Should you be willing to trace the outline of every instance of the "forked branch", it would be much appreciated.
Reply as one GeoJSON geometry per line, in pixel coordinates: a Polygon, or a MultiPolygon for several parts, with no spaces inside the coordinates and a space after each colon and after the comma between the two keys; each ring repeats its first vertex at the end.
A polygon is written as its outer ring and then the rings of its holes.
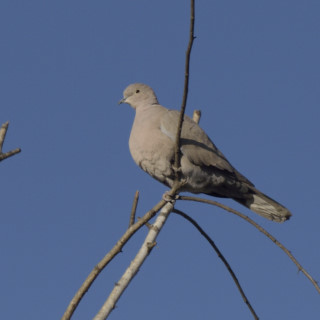
{"type": "Polygon", "coordinates": [[[150,229],[147,236],[144,241],[140,249],[132,262],[120,279],[115,285],[114,288],[105,302],[93,320],[102,320],[106,319],[111,312],[115,307],[117,302],[127,287],[139,270],[141,266],[156,244],[156,239],[159,233],[166,221],[173,207],[173,203],[168,202],[161,210],[159,215],[157,217],[155,222],[150,229]]]}
{"type": "Polygon", "coordinates": [[[8,121],[2,125],[0,131],[0,161],[1,161],[14,155],[21,152],[21,149],[19,148],[17,148],[13,150],[9,151],[5,153],[2,152],[3,145],[6,135],[9,126],[9,122],[8,121]]]}
{"type": "Polygon", "coordinates": [[[69,320],[83,297],[89,289],[94,281],[100,273],[109,263],[117,254],[121,252],[123,247],[136,232],[147,222],[166,204],[166,200],[162,200],[155,206],[149,211],[140,219],[135,223],[128,229],[126,231],[116,244],[105,256],[93,269],[74,296],[61,319],[62,320],[69,320]]]}

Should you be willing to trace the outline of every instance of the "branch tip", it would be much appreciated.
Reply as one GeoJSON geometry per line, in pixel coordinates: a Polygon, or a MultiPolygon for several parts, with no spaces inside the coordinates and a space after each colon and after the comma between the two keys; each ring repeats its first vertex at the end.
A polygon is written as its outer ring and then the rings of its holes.
{"type": "Polygon", "coordinates": [[[302,266],[287,248],[281,243],[273,236],[261,226],[257,223],[247,216],[227,206],[215,201],[191,196],[181,196],[180,195],[179,200],[187,200],[205,203],[209,204],[214,205],[234,214],[243,219],[252,225],[256,228],[273,242],[282,250],[285,252],[297,267],[309,280],[314,286],[318,292],[319,294],[320,292],[320,288],[316,281],[313,278],[302,266]]]}
{"type": "Polygon", "coordinates": [[[222,253],[214,242],[209,236],[200,226],[197,222],[188,215],[182,211],[177,209],[173,209],[173,212],[179,215],[191,223],[200,233],[209,243],[222,261],[230,274],[238,289],[246,305],[247,305],[255,320],[259,319],[255,311],[251,305],[242,288],[235,274],[230,265],[222,253]]]}

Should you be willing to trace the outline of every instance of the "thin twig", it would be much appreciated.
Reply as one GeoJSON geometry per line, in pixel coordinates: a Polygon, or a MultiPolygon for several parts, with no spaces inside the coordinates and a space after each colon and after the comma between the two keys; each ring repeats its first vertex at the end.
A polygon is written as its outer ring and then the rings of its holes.
{"type": "Polygon", "coordinates": [[[242,288],[237,278],[230,265],[219,249],[214,242],[208,235],[199,225],[197,222],[185,213],[180,210],[176,209],[173,209],[173,212],[181,216],[187,220],[192,224],[193,224],[198,231],[203,235],[213,248],[226,267],[234,281],[245,303],[248,307],[252,314],[255,320],[258,320],[259,318],[251,305],[242,288]]]}
{"type": "Polygon", "coordinates": [[[195,10],[195,5],[194,0],[191,0],[191,8],[190,23],[189,40],[188,47],[186,52],[185,69],[184,90],[180,114],[178,124],[175,142],[175,158],[174,165],[176,177],[176,180],[181,180],[179,179],[180,157],[181,157],[180,150],[180,138],[181,134],[184,115],[187,101],[189,84],[189,74],[190,58],[193,42],[195,38],[194,35],[195,10]]]}
{"type": "Polygon", "coordinates": [[[201,110],[194,110],[193,114],[193,118],[194,122],[196,122],[198,125],[201,117],[201,110]]]}
{"type": "Polygon", "coordinates": [[[105,302],[93,320],[102,320],[106,319],[111,312],[115,307],[117,302],[121,296],[124,291],[137,273],[145,260],[150,253],[154,247],[156,243],[156,239],[159,233],[167,219],[173,207],[173,203],[169,202],[161,209],[159,216],[158,214],[155,222],[149,232],[136,256],[122,276],[120,280],[116,283],[114,288],[105,302]]]}
{"type": "Polygon", "coordinates": [[[262,227],[254,221],[247,216],[229,207],[212,200],[209,200],[196,197],[188,196],[179,196],[179,198],[177,199],[195,201],[209,204],[214,205],[219,207],[240,217],[248,222],[255,227],[272,241],[285,252],[298,268],[298,270],[302,272],[310,281],[314,286],[320,295],[320,288],[316,280],[314,280],[312,276],[307,272],[297,260],[287,248],[283,245],[274,237],[262,227]]]}
{"type": "Polygon", "coordinates": [[[3,144],[6,136],[7,131],[9,126],[9,122],[7,121],[6,123],[2,124],[0,131],[0,161],[1,161],[14,155],[21,152],[21,149],[19,148],[17,148],[13,150],[9,151],[5,153],[2,153],[3,144]]]}
{"type": "Polygon", "coordinates": [[[5,138],[8,128],[9,124],[9,121],[8,121],[3,124],[2,125],[0,131],[0,154],[2,154],[2,149],[5,138]]]}
{"type": "Polygon", "coordinates": [[[17,148],[15,149],[5,153],[0,154],[0,161],[1,161],[10,157],[21,152],[21,149],[19,148],[17,148]]]}
{"type": "Polygon", "coordinates": [[[130,227],[134,224],[135,220],[136,211],[139,198],[139,192],[138,189],[135,193],[135,194],[132,206],[130,217],[129,223],[129,227],[130,227]]]}

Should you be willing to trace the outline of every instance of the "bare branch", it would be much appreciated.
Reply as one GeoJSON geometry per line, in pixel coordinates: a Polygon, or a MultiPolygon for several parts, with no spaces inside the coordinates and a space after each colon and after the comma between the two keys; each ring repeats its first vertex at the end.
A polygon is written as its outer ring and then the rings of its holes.
{"type": "Polygon", "coordinates": [[[155,241],[159,233],[167,219],[173,207],[173,203],[168,202],[161,210],[155,222],[149,232],[136,256],[121,278],[116,284],[114,288],[102,307],[93,320],[103,320],[107,318],[107,317],[115,307],[117,302],[121,296],[124,291],[137,273],[145,260],[150,253],[154,247],[156,243],[155,241]]]}
{"type": "Polygon", "coordinates": [[[258,224],[247,216],[229,207],[212,200],[209,200],[196,197],[188,196],[179,196],[179,198],[177,199],[195,201],[209,204],[214,205],[219,207],[240,217],[248,222],[255,227],[272,241],[285,252],[298,268],[298,270],[302,272],[310,281],[314,286],[320,295],[320,288],[316,280],[314,280],[312,276],[308,273],[296,259],[288,249],[283,245],[274,237],[258,224]]]}
{"type": "MultiPolygon", "coordinates": [[[[106,255],[93,269],[81,286],[69,304],[61,320],[69,320],[83,297],[99,274],[119,252],[121,252],[124,246],[134,234],[160,210],[167,202],[166,200],[162,200],[156,205],[126,231],[113,248],[106,255]]],[[[177,191],[180,186],[178,185],[172,188],[168,193],[168,195],[173,197],[177,191]]]]}
{"type": "Polygon", "coordinates": [[[195,11],[195,5],[194,0],[191,0],[191,8],[190,23],[189,40],[188,47],[186,53],[185,67],[185,71],[184,90],[182,102],[180,114],[177,130],[175,142],[175,159],[174,164],[176,176],[176,180],[179,180],[179,172],[178,170],[180,166],[180,156],[181,158],[180,149],[180,138],[182,129],[182,125],[185,111],[188,93],[189,83],[189,71],[190,59],[191,51],[194,39],[195,39],[194,34],[195,11]]]}
{"type": "Polygon", "coordinates": [[[214,242],[208,235],[199,225],[197,222],[185,213],[180,210],[176,209],[173,209],[173,212],[181,216],[187,220],[192,224],[194,225],[197,230],[201,233],[214,249],[218,256],[222,261],[229,272],[235,283],[245,303],[248,307],[252,314],[254,318],[254,319],[258,320],[259,318],[258,317],[245,294],[236,276],[228,262],[223,255],[214,242]]]}
{"type": "Polygon", "coordinates": [[[194,110],[193,114],[193,118],[194,122],[196,122],[198,125],[201,117],[201,110],[194,110]]]}
{"type": "Polygon", "coordinates": [[[19,148],[12,150],[8,152],[0,154],[0,161],[1,161],[12,156],[21,152],[21,149],[19,148]]]}
{"type": "Polygon", "coordinates": [[[161,200],[155,207],[145,214],[145,216],[140,219],[126,231],[113,248],[109,252],[93,269],[77,292],[69,304],[61,320],[69,320],[77,306],[96,278],[100,273],[117,254],[121,251],[123,247],[134,234],[148,221],[166,204],[166,200],[161,200]]]}
{"type": "Polygon", "coordinates": [[[17,148],[8,152],[4,153],[2,153],[3,144],[6,136],[7,131],[9,126],[9,122],[8,121],[2,125],[0,131],[0,161],[1,161],[16,154],[21,152],[21,149],[19,148],[17,148]]]}
{"type": "Polygon", "coordinates": [[[9,122],[8,120],[6,123],[2,124],[0,131],[0,154],[2,154],[2,149],[6,134],[7,130],[8,130],[9,122]]]}
{"type": "Polygon", "coordinates": [[[129,224],[129,228],[134,224],[135,220],[136,211],[139,198],[139,193],[138,189],[135,193],[134,199],[133,202],[131,211],[129,224]]]}

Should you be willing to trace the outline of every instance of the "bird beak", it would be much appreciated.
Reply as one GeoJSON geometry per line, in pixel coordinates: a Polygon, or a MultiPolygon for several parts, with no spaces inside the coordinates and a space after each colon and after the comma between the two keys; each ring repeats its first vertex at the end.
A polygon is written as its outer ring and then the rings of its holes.
{"type": "Polygon", "coordinates": [[[119,105],[126,102],[126,99],[124,98],[122,99],[118,102],[119,105]]]}

